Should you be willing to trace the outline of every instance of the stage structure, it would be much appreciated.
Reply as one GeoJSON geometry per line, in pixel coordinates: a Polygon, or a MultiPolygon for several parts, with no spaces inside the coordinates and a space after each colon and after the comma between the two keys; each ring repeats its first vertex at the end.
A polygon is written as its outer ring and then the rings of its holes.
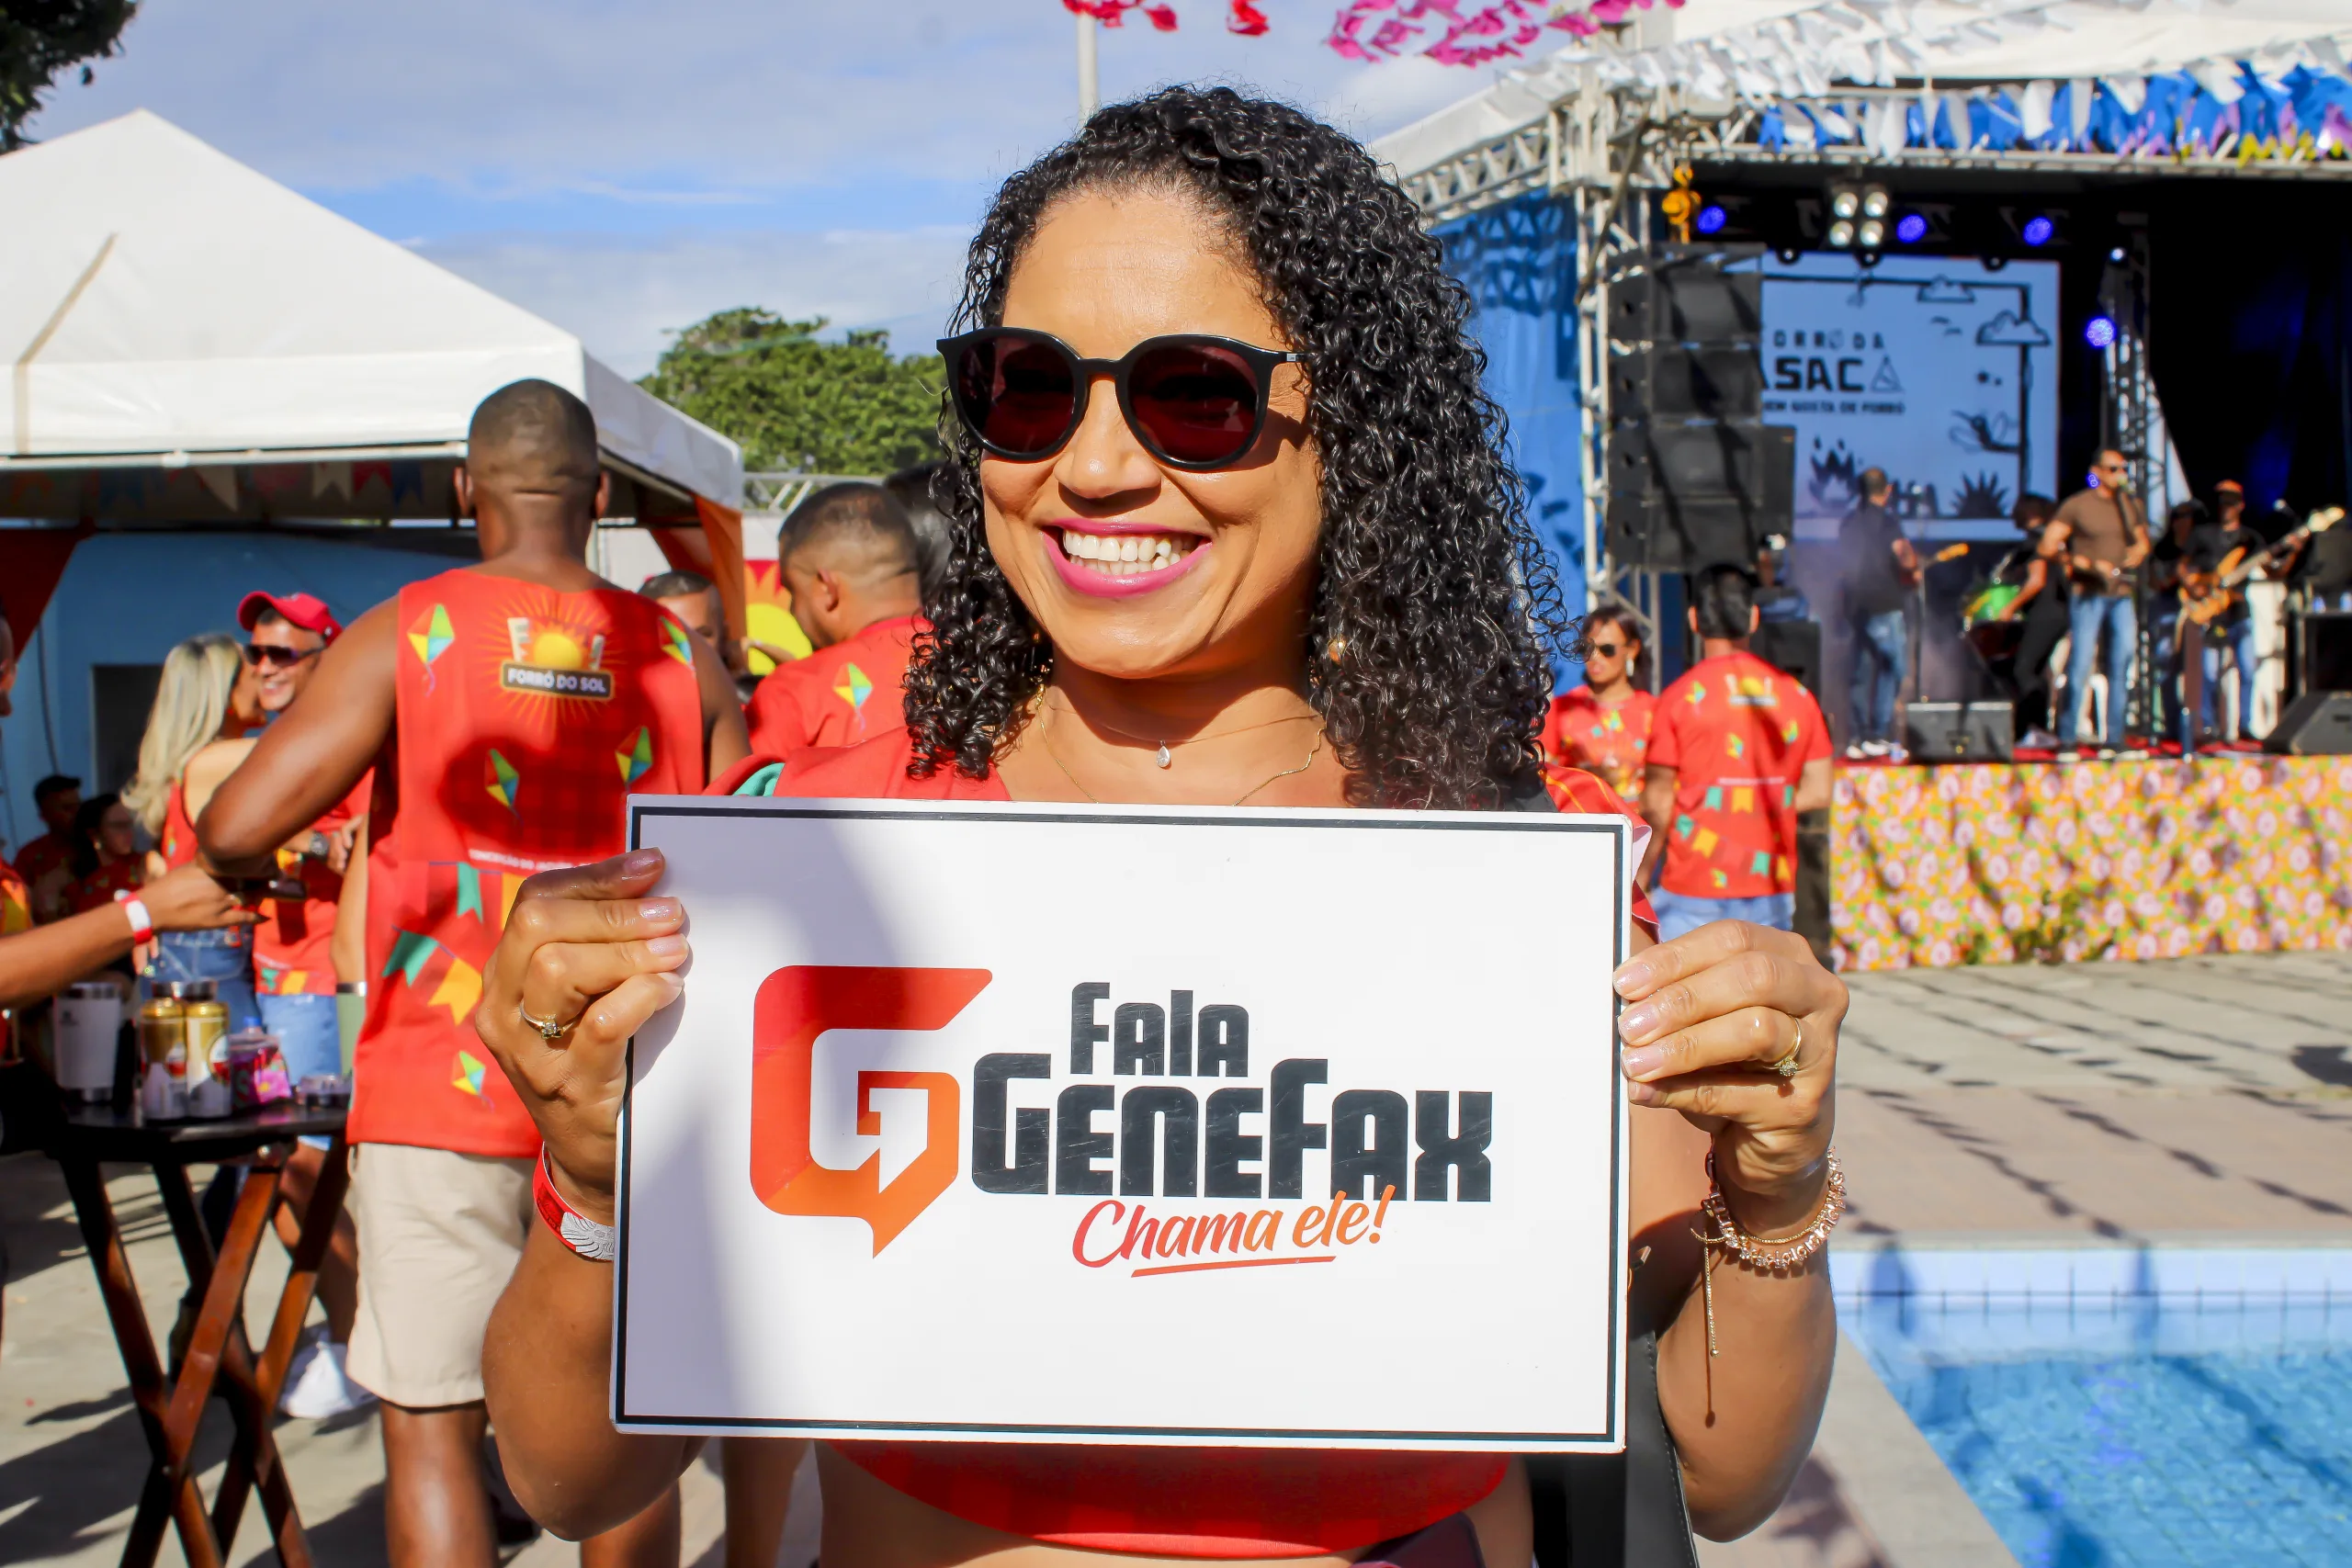
{"type": "MultiPolygon", "coordinates": [[[[1697,0],[1533,64],[1374,146],[1440,232],[1502,205],[1541,197],[1561,205],[1573,271],[1583,560],[1590,591],[1616,590],[1651,614],[1659,606],[1656,576],[1622,570],[1607,555],[1608,433],[1613,428],[1605,286],[1664,241],[1762,242],[1790,265],[1841,254],[1867,266],[1900,256],[2037,258],[2057,230],[2031,201],[2002,203],[1998,193],[2061,189],[2120,179],[2352,180],[2352,28],[2326,0],[2240,0],[2193,9],[2134,0],[1936,0],[1900,9],[1768,0],[1697,0]],[[1743,222],[1739,192],[1763,187],[1785,196],[1767,221],[1743,222]],[[1903,195],[1939,186],[1974,196],[1901,202],[1903,195]]],[[[2155,516],[2184,485],[2147,366],[2148,238],[2144,230],[2113,234],[2091,329],[2104,379],[2099,440],[2127,450],[2155,516]]]]}

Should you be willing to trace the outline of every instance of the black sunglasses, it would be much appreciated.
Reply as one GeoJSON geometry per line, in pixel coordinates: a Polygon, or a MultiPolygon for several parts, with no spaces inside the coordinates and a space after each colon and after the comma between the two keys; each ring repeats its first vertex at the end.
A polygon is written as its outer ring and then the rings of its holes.
{"type": "Polygon", "coordinates": [[[274,668],[290,668],[323,651],[323,648],[302,650],[278,645],[247,644],[242,651],[247,664],[259,668],[266,664],[274,668]]]}
{"type": "Polygon", "coordinates": [[[1615,658],[1623,649],[1623,645],[1615,643],[1596,642],[1591,645],[1591,649],[1594,654],[1605,658],[1615,658]]]}
{"type": "Polygon", "coordinates": [[[1083,358],[1051,333],[995,326],[940,341],[957,415],[983,447],[996,456],[1020,461],[1040,460],[1062,449],[1084,418],[1093,377],[1109,374],[1128,427],[1152,457],[1171,468],[1203,472],[1231,465],[1253,448],[1265,422],[1273,367],[1304,357],[1206,334],[1174,334],[1146,339],[1117,361],[1083,358]]]}

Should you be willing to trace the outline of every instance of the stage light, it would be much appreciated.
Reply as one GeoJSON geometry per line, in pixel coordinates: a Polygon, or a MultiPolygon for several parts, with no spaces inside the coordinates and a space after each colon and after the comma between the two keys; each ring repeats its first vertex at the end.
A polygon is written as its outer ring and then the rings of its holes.
{"type": "Polygon", "coordinates": [[[1987,272],[1998,272],[2005,269],[2008,259],[1998,255],[1989,255],[1983,258],[1982,265],[1987,272]]]}
{"type": "Polygon", "coordinates": [[[1858,215],[1860,206],[1860,194],[1852,187],[1841,186],[1831,189],[1830,207],[1833,217],[1841,220],[1851,220],[1858,215]]]}
{"type": "Polygon", "coordinates": [[[1885,238],[1885,226],[1882,219],[1871,218],[1861,222],[1857,231],[1857,242],[1860,248],[1874,251],[1881,247],[1885,238]]]}
{"type": "Polygon", "coordinates": [[[2084,339],[2094,349],[2103,350],[2114,344],[2118,335],[2117,326],[2113,319],[2100,314],[2090,319],[2084,327],[2084,339]]]}
{"type": "Polygon", "coordinates": [[[2119,246],[2110,249],[2109,260],[2113,263],[2122,263],[2126,258],[2126,253],[2122,247],[2119,246]]]}
{"type": "Polygon", "coordinates": [[[1867,219],[1883,219],[1890,209],[1891,197],[1885,187],[1874,186],[1865,188],[1861,199],[1860,215],[1867,219]]]}
{"type": "Polygon", "coordinates": [[[1793,265],[1799,261],[1801,253],[1793,248],[1781,248],[1776,253],[1777,258],[1784,265],[1793,265]]]}
{"type": "Polygon", "coordinates": [[[1826,236],[1826,243],[1833,249],[1848,249],[1853,244],[1856,235],[1854,222],[1842,219],[1830,225],[1826,236]]]}
{"type": "Polygon", "coordinates": [[[1909,213],[1898,220],[1895,228],[1895,237],[1898,243],[1905,244],[1916,244],[1925,237],[1928,231],[1928,220],[1918,213],[1909,213]]]}
{"type": "Polygon", "coordinates": [[[2055,226],[2052,220],[2045,216],[2037,215],[2028,220],[2021,228],[2020,236],[2027,246],[2038,248],[2049,243],[2054,235],[2055,226]]]}
{"type": "Polygon", "coordinates": [[[1710,235],[1717,233],[1724,228],[1727,221],[1727,212],[1722,205],[1711,203],[1702,208],[1695,218],[1694,228],[1699,233],[1710,235]]]}

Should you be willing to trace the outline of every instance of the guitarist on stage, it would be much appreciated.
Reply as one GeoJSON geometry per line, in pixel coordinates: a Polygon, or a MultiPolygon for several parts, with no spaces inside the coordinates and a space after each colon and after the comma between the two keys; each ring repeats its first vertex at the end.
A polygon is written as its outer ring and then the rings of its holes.
{"type": "Polygon", "coordinates": [[[2128,466],[2122,452],[2109,448],[2098,452],[2088,487],[2063,502],[2052,526],[2061,531],[2072,583],[2069,668],[2059,727],[2060,761],[2075,761],[2079,718],[2104,630],[2108,637],[2106,737],[2099,755],[2109,757],[2124,745],[2130,672],[2138,637],[2133,576],[2150,553],[2151,544],[2141,502],[2129,493],[2128,466]]]}
{"type": "MultiPolygon", "coordinates": [[[[2250,745],[2249,727],[2258,661],[2256,647],[2256,627],[2242,591],[2231,593],[2226,607],[2205,626],[2202,654],[2202,682],[2199,699],[2198,735],[2215,735],[2217,694],[2225,649],[2233,657],[2238,676],[2238,701],[2234,739],[2250,745]]],[[[2184,552],[2185,582],[2215,578],[2233,555],[2242,560],[2263,549],[2266,541],[2245,522],[2245,498],[2240,483],[2224,479],[2214,491],[2216,519],[2193,528],[2184,552]]]]}

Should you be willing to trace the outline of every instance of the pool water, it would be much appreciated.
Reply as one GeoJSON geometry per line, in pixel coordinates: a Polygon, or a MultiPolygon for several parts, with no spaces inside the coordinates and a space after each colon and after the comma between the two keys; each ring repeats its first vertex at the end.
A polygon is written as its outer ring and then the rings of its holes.
{"type": "Polygon", "coordinates": [[[2025,1568],[2147,1568],[2352,1564],[2352,1248],[2309,1258],[2237,1253],[2188,1261],[2106,1248],[2077,1269],[2057,1271],[2046,1252],[2007,1268],[1913,1252],[1895,1290],[1846,1267],[1839,1318],[1886,1384],[2025,1568]]]}

